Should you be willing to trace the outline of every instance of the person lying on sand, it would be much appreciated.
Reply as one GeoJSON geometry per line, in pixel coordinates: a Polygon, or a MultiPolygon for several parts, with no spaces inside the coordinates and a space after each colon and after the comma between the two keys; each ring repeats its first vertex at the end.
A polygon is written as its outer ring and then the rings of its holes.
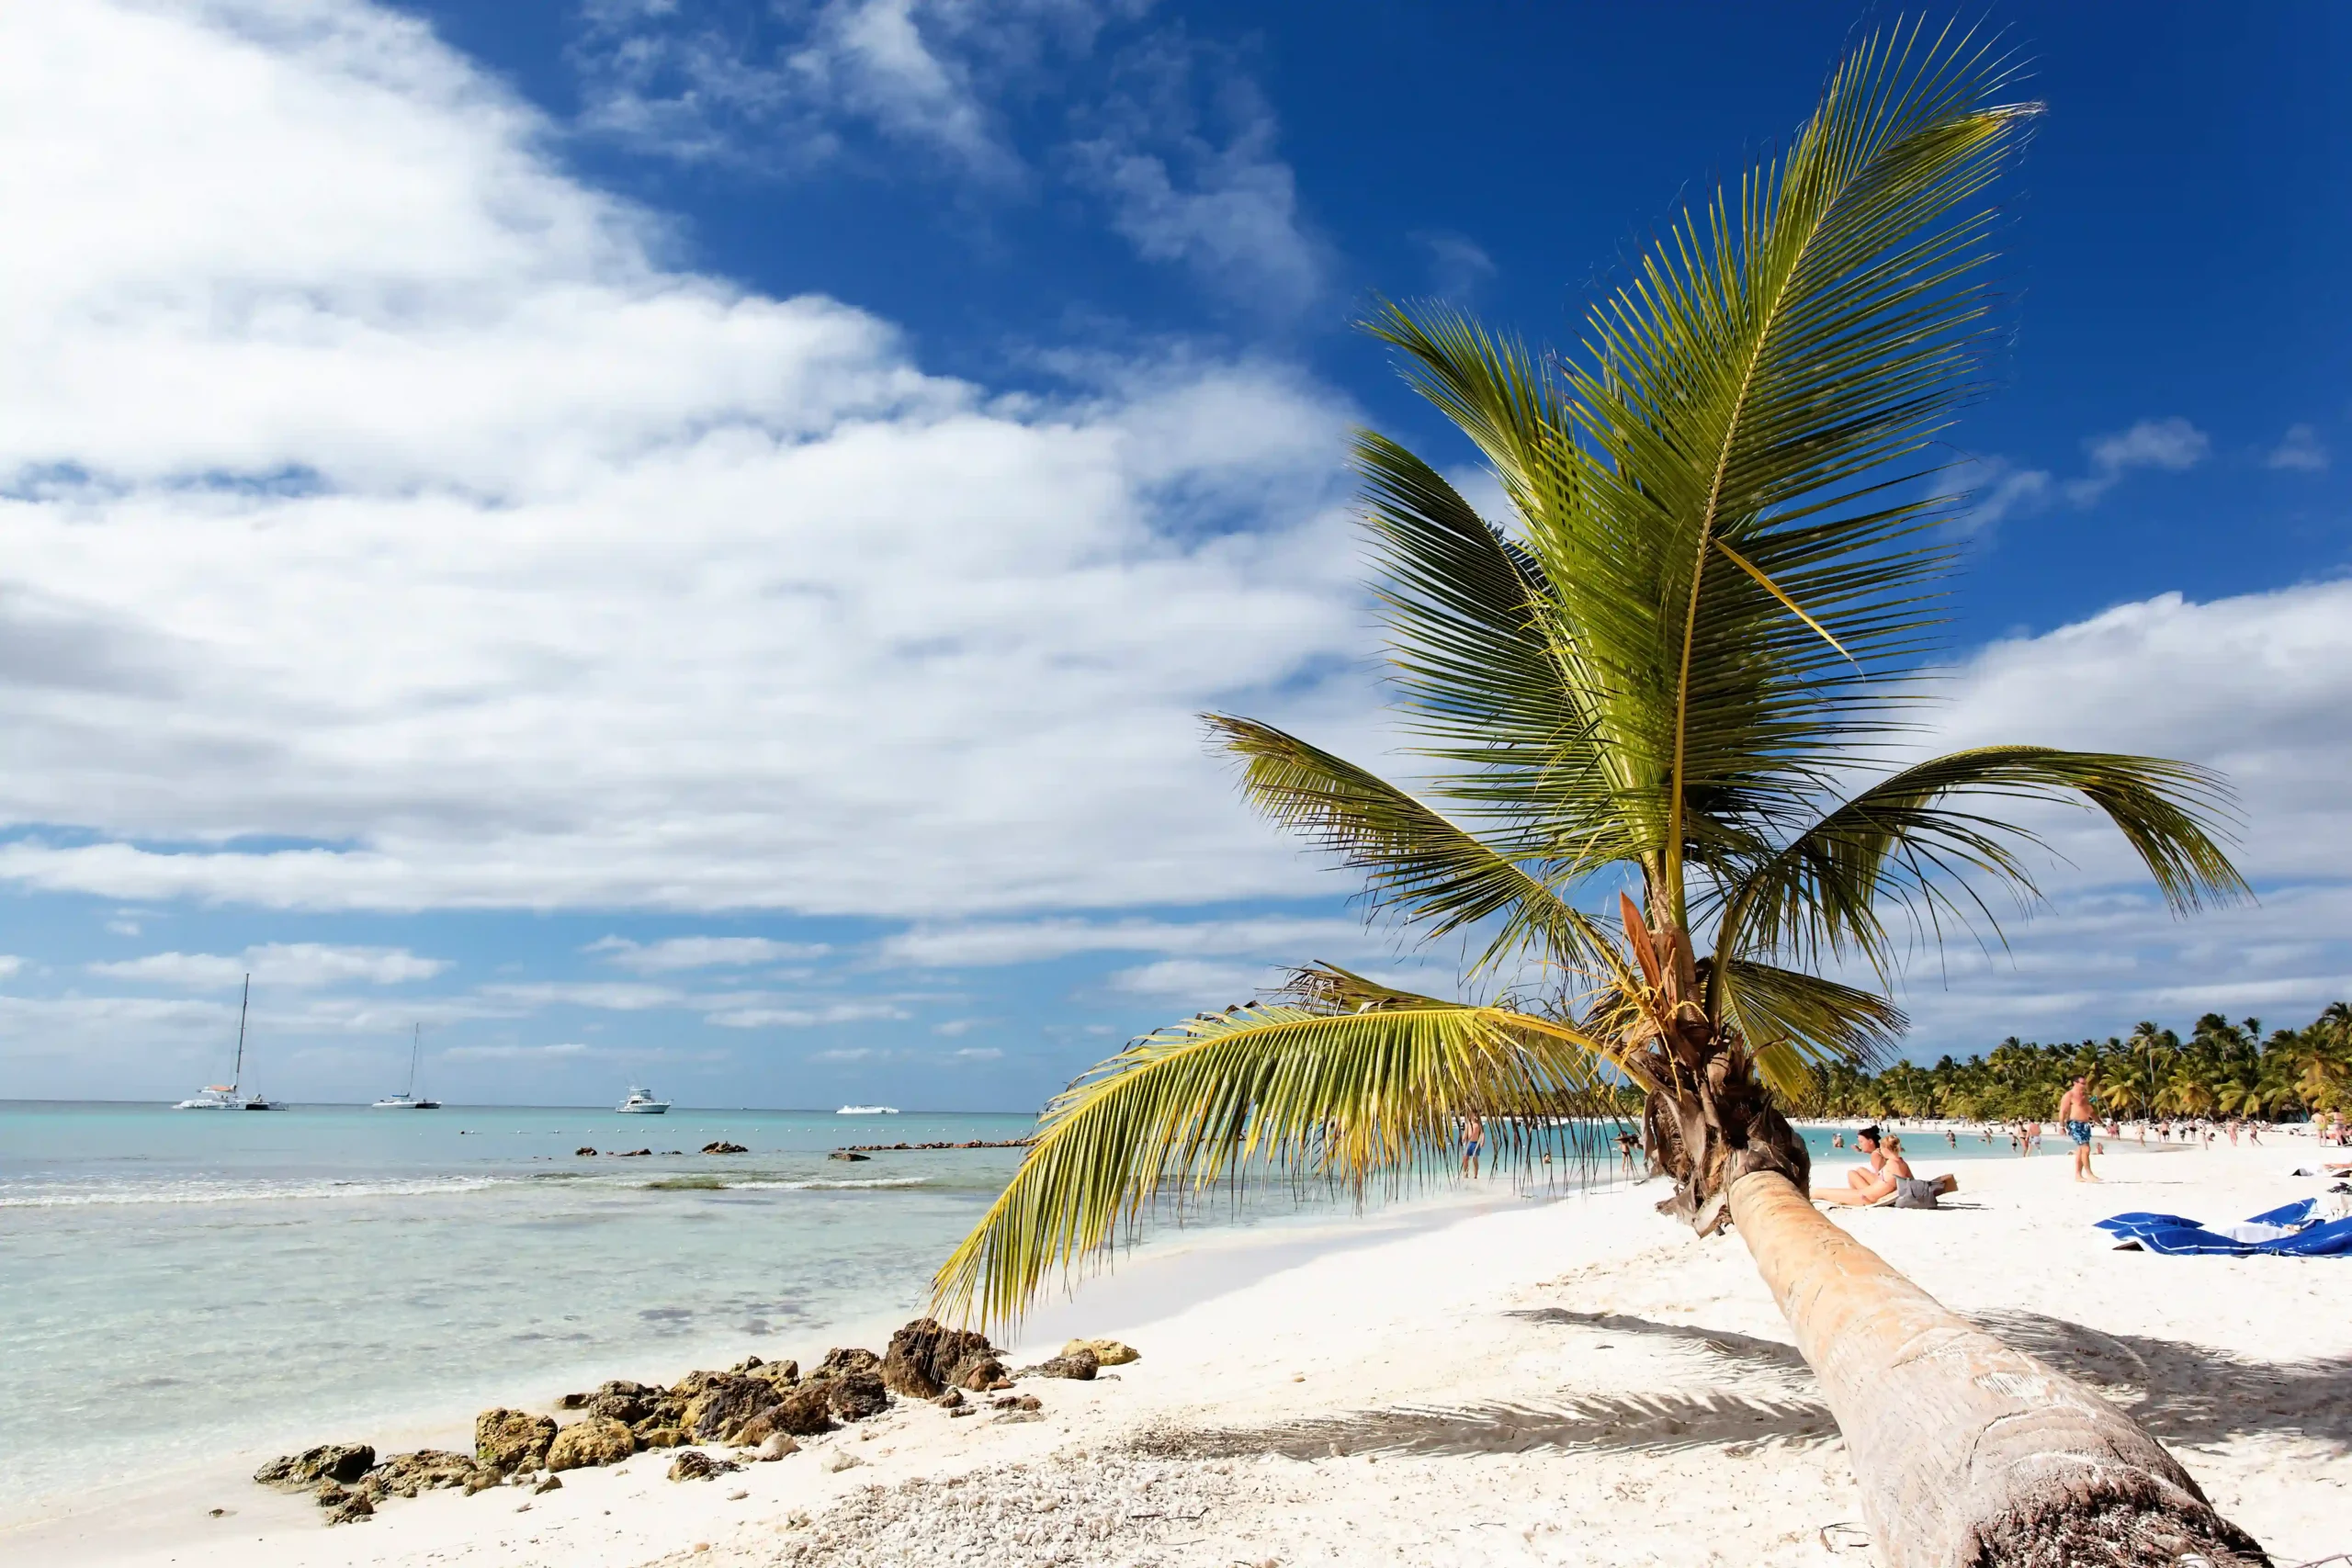
{"type": "Polygon", "coordinates": [[[1813,1200],[1835,1205],[1870,1206],[1894,1196],[1899,1206],[1932,1207],[1934,1198],[1958,1190],[1957,1178],[1948,1175],[1930,1179],[1917,1179],[1903,1154],[1900,1137],[1883,1135],[1875,1124],[1856,1134],[1856,1146],[1870,1156],[1870,1164],[1849,1172],[1847,1187],[1813,1190],[1813,1200]]]}

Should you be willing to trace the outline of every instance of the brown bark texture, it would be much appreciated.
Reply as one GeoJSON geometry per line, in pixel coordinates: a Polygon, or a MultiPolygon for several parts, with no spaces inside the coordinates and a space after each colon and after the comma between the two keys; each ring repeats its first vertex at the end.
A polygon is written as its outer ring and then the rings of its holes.
{"type": "MultiPolygon", "coordinates": [[[[1702,1235],[1713,1235],[1730,1221],[1728,1189],[1742,1176],[1759,1171],[1778,1172],[1802,1191],[1810,1182],[1810,1156],[1801,1137],[1771,1102],[1735,1046],[1718,1047],[1707,1041],[1706,1066],[1690,1075],[1691,1088],[1682,1095],[1651,1094],[1645,1108],[1645,1142],[1653,1170],[1672,1179],[1675,1190],[1657,1208],[1690,1224],[1702,1235]]],[[[1670,1061],[1661,1070],[1673,1072],[1670,1061]]]]}
{"type": "Polygon", "coordinates": [[[2271,1562],[2258,1544],[2216,1512],[2192,1478],[2154,1438],[2092,1391],[1960,1318],[1826,1218],[1782,1172],[1760,1169],[1734,1179],[1728,1191],[1730,1215],[1792,1326],[1845,1438],[1880,1568],[2234,1568],[2271,1562]]]}

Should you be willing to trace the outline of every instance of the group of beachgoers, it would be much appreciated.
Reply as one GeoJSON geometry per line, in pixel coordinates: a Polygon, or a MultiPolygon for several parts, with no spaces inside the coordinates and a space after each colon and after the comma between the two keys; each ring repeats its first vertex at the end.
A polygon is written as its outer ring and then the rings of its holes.
{"type": "MultiPolygon", "coordinates": [[[[1933,1207],[1937,1198],[1958,1190],[1956,1177],[1917,1178],[1905,1156],[1902,1138],[1873,1124],[1856,1132],[1854,1146],[1869,1162],[1848,1172],[1845,1187],[1815,1188],[1812,1199],[1830,1205],[1933,1207]]],[[[2055,1114],[2073,1147],[2074,1178],[2078,1182],[2098,1182],[2092,1158],[2106,1150],[2099,1134],[2120,1141],[2123,1126],[2119,1119],[2098,1112],[2086,1077],[2075,1077],[2061,1098],[2055,1114]]],[[[2260,1146],[2260,1124],[2247,1119],[2139,1122],[2138,1141],[2146,1145],[2152,1128],[2160,1143],[2211,1144],[2225,1134],[2233,1147],[2245,1137],[2252,1145],[2260,1146]]],[[[1474,1111],[1461,1120],[1461,1176],[1476,1180],[1480,1175],[1485,1133],[1482,1121],[1474,1111]]],[[[2020,1121],[2006,1128],[2014,1150],[2025,1156],[2038,1152],[2044,1128],[2039,1121],[2020,1121]]],[[[1623,1130],[1615,1138],[1625,1174],[1637,1175],[1642,1144],[1637,1134],[1623,1130]]],[[[2340,1113],[2331,1113],[2317,1135],[2324,1144],[2352,1145],[2352,1129],[2340,1113]]],[[[1958,1148],[1958,1133],[1947,1127],[1943,1135],[1949,1147],[1958,1148]]],[[[1995,1139],[1994,1124],[1985,1123],[1981,1134],[1987,1145],[1995,1139]]],[[[1832,1134],[1831,1147],[1846,1147],[1843,1132],[1832,1134]]]]}
{"type": "Polygon", "coordinates": [[[1866,1156],[1868,1163],[1849,1171],[1844,1187],[1815,1188],[1810,1194],[1815,1201],[1835,1205],[1869,1207],[1889,1202],[1894,1207],[1933,1208],[1940,1198],[1958,1190],[1957,1178],[1949,1174],[1930,1179],[1917,1178],[1905,1155],[1902,1139],[1874,1124],[1857,1131],[1854,1147],[1866,1156]]]}

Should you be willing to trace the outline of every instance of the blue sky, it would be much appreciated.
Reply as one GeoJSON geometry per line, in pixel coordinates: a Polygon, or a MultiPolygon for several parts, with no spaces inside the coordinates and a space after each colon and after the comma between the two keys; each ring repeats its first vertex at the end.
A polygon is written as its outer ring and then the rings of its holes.
{"type": "MultiPolygon", "coordinates": [[[[13,741],[0,811],[0,1094],[164,1098],[215,1075],[251,968],[264,1089],[299,1098],[364,1098],[398,1084],[411,1021],[426,1022],[430,1084],[453,1099],[595,1102],[640,1079],[691,1103],[1026,1108],[1137,1030],[1247,994],[1280,961],[1320,957],[1429,977],[1453,963],[1361,929],[1341,881],[1247,818],[1192,718],[1208,706],[1259,714],[1366,760],[1388,748],[1340,463],[1347,428],[1369,422],[1464,468],[1470,459],[1349,326],[1377,295],[1442,295],[1552,344],[1671,214],[1796,123],[1842,44],[1875,15],[1846,6],[1216,6],[1070,0],[580,0],[402,6],[228,0],[162,13],[80,0],[43,9],[9,62],[11,253],[0,684],[13,741]]],[[[1905,991],[1923,1054],[2226,1010],[2297,1021],[2352,988],[2346,486],[2347,31],[2340,7],[1998,7],[2051,109],[2006,194],[2007,349],[1952,448],[1979,489],[1952,630],[1946,736],[2132,747],[2212,762],[2238,782],[2260,907],[2180,926],[2161,916],[2104,838],[2052,818],[2052,908],[2001,953],[1918,964],[1905,991]]]]}

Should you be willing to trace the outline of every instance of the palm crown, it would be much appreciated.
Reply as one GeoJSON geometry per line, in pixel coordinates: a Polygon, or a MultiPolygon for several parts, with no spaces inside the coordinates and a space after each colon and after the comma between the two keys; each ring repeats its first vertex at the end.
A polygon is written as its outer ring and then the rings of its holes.
{"type": "Polygon", "coordinates": [[[1533,1123],[1510,1115],[1628,1078],[1647,1092],[1651,1157],[1677,1180],[1677,1210],[1703,1228],[1721,1223],[1724,1188],[1744,1168],[1804,1175],[1804,1153],[1757,1081],[1795,1086],[1806,1059],[1861,1061],[1899,1037],[1905,1020],[1887,996],[1904,923],[1923,935],[1989,919],[1988,888],[2032,895],[2030,833],[1996,814],[2005,803],[2063,796],[2088,803],[2119,828],[2177,910],[2245,891],[2211,829],[2227,802],[2216,777],[2176,761],[2030,746],[1989,746],[1891,768],[1910,730],[1954,497],[1933,494],[1937,434],[1976,388],[1990,310],[1988,190],[2037,108],[1999,101],[2008,69],[1988,46],[1911,32],[1856,51],[1787,150],[1673,226],[1621,289],[1589,311],[1580,356],[1554,361],[1444,308],[1386,307],[1371,324],[1415,386],[1478,446],[1510,505],[1485,517],[1427,460],[1374,433],[1356,440],[1398,696],[1430,776],[1418,795],[1263,723],[1211,717],[1254,803],[1363,873],[1374,908],[1425,937],[1472,935],[1471,980],[1553,997],[1534,1006],[1412,996],[1326,964],[1305,969],[1285,996],[1191,1019],[1135,1043],[1054,1100],[1018,1176],[935,1281],[945,1308],[1016,1315],[1049,1270],[1096,1250],[1165,1183],[1233,1176],[1263,1161],[1360,1183],[1442,1144],[1462,1111],[1483,1110],[1506,1141],[1533,1123]],[[1868,989],[1815,972],[1859,964],[1868,989]]]}

